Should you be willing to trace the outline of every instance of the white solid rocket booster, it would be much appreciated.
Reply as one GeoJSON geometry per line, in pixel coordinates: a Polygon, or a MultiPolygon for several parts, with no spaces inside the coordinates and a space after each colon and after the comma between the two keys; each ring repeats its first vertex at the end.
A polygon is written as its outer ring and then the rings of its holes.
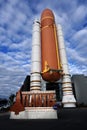
{"type": "Polygon", "coordinates": [[[73,94],[72,88],[71,79],[69,71],[67,58],[66,53],[65,45],[64,44],[64,40],[62,30],[61,24],[60,26],[58,23],[57,28],[58,41],[59,45],[59,50],[61,62],[64,75],[63,74],[62,84],[63,98],[62,99],[63,107],[75,107],[76,105],[76,101],[73,94]]]}
{"type": "Polygon", "coordinates": [[[32,60],[31,67],[31,71],[30,86],[30,90],[35,90],[36,92],[36,90],[40,91],[41,87],[41,74],[40,76],[41,70],[41,39],[40,32],[41,34],[40,29],[40,22],[37,20],[35,20],[33,24],[33,30],[32,35],[33,33],[32,38],[32,58],[31,62],[32,60]]]}

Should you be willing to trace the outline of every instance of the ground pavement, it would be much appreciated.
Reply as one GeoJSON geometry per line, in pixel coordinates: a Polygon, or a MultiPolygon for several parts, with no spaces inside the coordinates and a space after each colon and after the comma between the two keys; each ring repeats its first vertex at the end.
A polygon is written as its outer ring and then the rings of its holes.
{"type": "Polygon", "coordinates": [[[24,129],[29,130],[60,130],[65,129],[63,130],[68,129],[73,130],[78,129],[76,130],[80,129],[83,130],[87,130],[87,108],[73,108],[69,109],[70,108],[66,109],[59,109],[58,112],[58,119],[51,119],[53,120],[49,119],[47,121],[47,119],[45,120],[41,119],[35,120],[37,119],[31,120],[17,120],[9,119],[9,113],[1,113],[0,116],[0,130],[23,130],[21,129],[26,130],[24,129]]]}

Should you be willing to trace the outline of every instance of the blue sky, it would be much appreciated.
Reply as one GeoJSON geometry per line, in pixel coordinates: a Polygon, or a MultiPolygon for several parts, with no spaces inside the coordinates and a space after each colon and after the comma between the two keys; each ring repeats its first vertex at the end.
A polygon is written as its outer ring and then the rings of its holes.
{"type": "Polygon", "coordinates": [[[0,97],[6,96],[7,97],[12,93],[13,93],[17,92],[23,83],[26,76],[26,75],[30,74],[31,66],[31,55],[32,35],[32,28],[33,20],[36,18],[40,19],[41,13],[45,8],[48,8],[52,10],[55,16],[56,23],[58,24],[58,23],[62,25],[63,29],[64,37],[66,48],[67,53],[70,72],[71,76],[73,74],[83,74],[87,75],[87,1],[85,0],[74,0],[54,0],[56,1],[48,0],[0,0],[0,97]]]}

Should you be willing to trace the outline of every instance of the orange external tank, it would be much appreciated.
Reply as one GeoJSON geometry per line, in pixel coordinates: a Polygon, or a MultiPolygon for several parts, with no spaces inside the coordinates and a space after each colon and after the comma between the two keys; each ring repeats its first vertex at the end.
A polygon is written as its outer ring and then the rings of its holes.
{"type": "Polygon", "coordinates": [[[58,48],[58,42],[56,29],[55,20],[53,13],[50,9],[46,9],[42,12],[41,17],[41,51],[42,67],[42,78],[46,81],[50,82],[54,82],[60,79],[60,74],[59,72],[61,68],[60,64],[60,60],[58,48]]]}

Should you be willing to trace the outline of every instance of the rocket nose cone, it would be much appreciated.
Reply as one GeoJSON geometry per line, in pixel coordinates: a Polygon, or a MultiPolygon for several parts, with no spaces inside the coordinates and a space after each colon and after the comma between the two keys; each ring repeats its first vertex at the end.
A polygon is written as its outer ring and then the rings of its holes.
{"type": "Polygon", "coordinates": [[[41,15],[41,20],[46,17],[53,17],[54,20],[54,15],[52,11],[51,10],[47,8],[48,9],[43,10],[42,14],[41,15]]]}

